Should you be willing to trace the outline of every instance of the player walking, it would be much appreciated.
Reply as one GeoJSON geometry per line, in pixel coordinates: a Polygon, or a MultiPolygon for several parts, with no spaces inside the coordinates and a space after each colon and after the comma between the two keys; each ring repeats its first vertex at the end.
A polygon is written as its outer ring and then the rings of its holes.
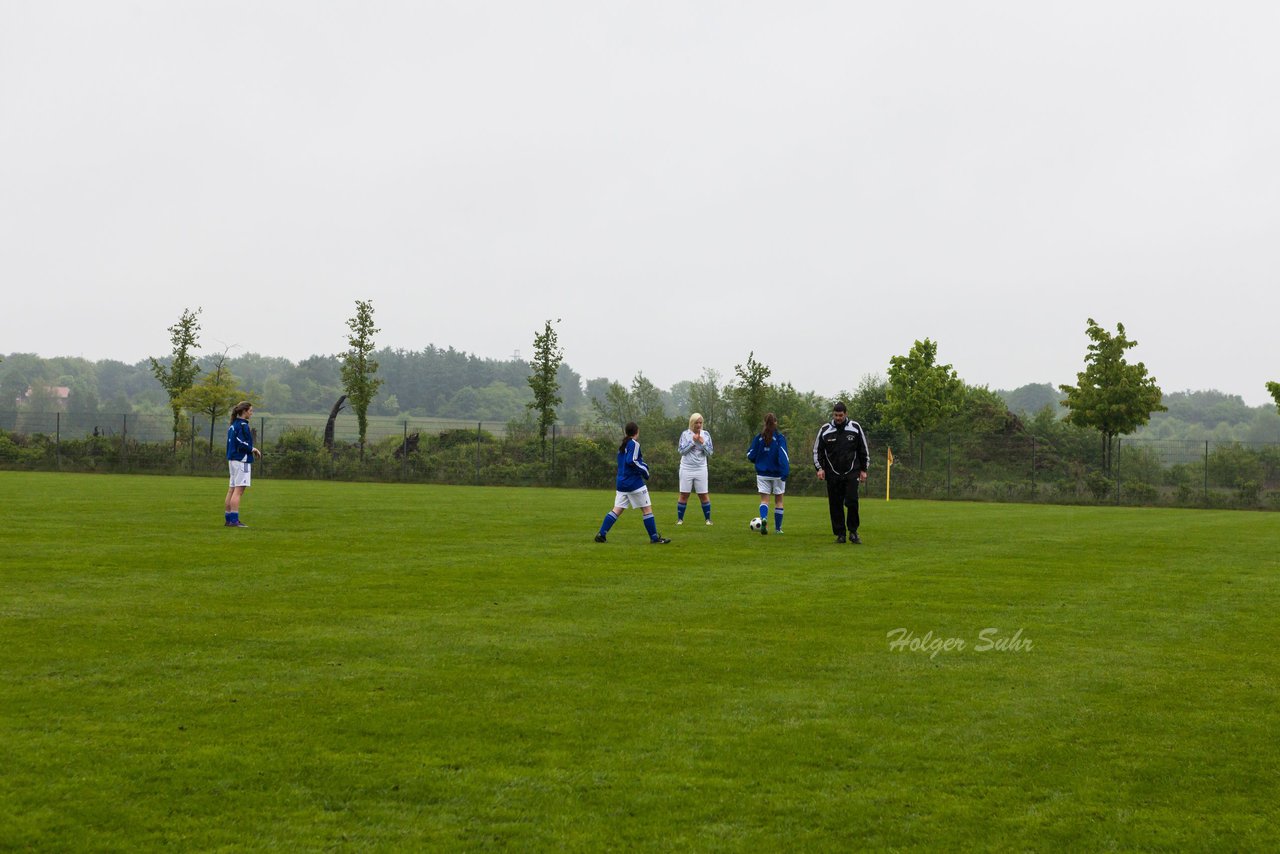
{"type": "Polygon", "coordinates": [[[605,516],[599,531],[594,539],[598,543],[605,543],[607,534],[620,515],[629,507],[641,508],[644,518],[644,523],[652,544],[666,544],[671,541],[658,534],[646,482],[649,476],[649,470],[642,458],[638,437],[639,427],[635,422],[625,424],[625,435],[618,449],[615,506],[605,516]]]}
{"type": "Polygon", "coordinates": [[[767,519],[770,495],[774,496],[774,525],[777,534],[783,534],[784,498],[786,480],[789,475],[789,460],[786,437],[777,430],[777,417],[772,411],[765,416],[762,431],[754,437],[746,457],[755,464],[757,475],[757,486],[760,498],[759,511],[762,535],[768,533],[767,519]]]}

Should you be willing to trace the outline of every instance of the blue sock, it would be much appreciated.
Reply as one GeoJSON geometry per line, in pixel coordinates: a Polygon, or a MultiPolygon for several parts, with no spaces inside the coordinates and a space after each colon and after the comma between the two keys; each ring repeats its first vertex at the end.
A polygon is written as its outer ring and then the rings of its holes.
{"type": "Polygon", "coordinates": [[[702,508],[704,513],[704,516],[707,521],[710,521],[711,517],[711,504],[709,501],[702,504],[702,508]]]}
{"type": "Polygon", "coordinates": [[[611,509],[605,516],[599,532],[601,535],[605,535],[617,520],[617,517],[611,509]]]}
{"type": "Polygon", "coordinates": [[[230,522],[231,520],[231,515],[233,515],[229,512],[225,512],[224,510],[224,522],[230,522]]]}
{"type": "Polygon", "coordinates": [[[239,521],[239,512],[233,512],[228,515],[230,516],[229,521],[234,523],[239,521]]]}
{"type": "Polygon", "coordinates": [[[782,528],[784,511],[781,507],[774,510],[775,530],[779,532],[782,528]]]}
{"type": "Polygon", "coordinates": [[[759,517],[761,518],[762,522],[767,520],[768,514],[768,505],[765,503],[761,503],[759,506],[759,517]]]}
{"type": "Polygon", "coordinates": [[[644,516],[644,525],[652,541],[658,539],[656,520],[653,515],[644,516]]]}
{"type": "Polygon", "coordinates": [[[687,506],[687,502],[679,502],[678,500],[677,507],[678,520],[683,520],[687,506]]]}

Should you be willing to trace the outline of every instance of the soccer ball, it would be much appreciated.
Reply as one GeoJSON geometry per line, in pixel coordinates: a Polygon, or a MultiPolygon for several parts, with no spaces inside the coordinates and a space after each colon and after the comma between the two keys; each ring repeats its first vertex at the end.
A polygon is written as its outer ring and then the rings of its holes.
{"type": "Polygon", "coordinates": [[[750,530],[758,533],[761,529],[763,525],[763,520],[757,516],[750,519],[749,526],[750,530]]]}

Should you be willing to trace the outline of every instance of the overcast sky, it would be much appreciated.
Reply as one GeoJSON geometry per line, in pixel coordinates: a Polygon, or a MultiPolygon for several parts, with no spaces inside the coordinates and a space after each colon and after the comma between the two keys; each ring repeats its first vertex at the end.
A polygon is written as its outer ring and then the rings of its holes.
{"type": "Polygon", "coordinates": [[[752,350],[779,381],[825,394],[852,387],[927,336],[967,382],[998,388],[1073,381],[1086,353],[1086,318],[1124,326],[1164,391],[1216,388],[1264,404],[1266,380],[1280,378],[1276,325],[1280,303],[1280,2],[1028,2],[608,2],[418,2],[0,0],[0,351],[136,360],[169,352],[167,329],[187,307],[201,306],[205,349],[300,358],[341,351],[356,299],[373,300],[381,346],[417,350],[434,343],[497,359],[529,354],[544,319],[557,318],[567,362],[586,378],[631,379],[638,370],[662,388],[712,367],[727,379],[752,350]]]}

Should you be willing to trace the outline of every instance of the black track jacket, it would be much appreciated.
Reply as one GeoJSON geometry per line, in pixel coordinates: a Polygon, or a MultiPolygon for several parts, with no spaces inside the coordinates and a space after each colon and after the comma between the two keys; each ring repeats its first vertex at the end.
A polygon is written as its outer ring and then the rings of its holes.
{"type": "Polygon", "coordinates": [[[815,470],[825,470],[827,478],[835,477],[841,478],[867,470],[869,463],[869,451],[864,432],[857,422],[846,419],[845,423],[838,428],[833,421],[823,425],[814,441],[813,452],[815,470]]]}

